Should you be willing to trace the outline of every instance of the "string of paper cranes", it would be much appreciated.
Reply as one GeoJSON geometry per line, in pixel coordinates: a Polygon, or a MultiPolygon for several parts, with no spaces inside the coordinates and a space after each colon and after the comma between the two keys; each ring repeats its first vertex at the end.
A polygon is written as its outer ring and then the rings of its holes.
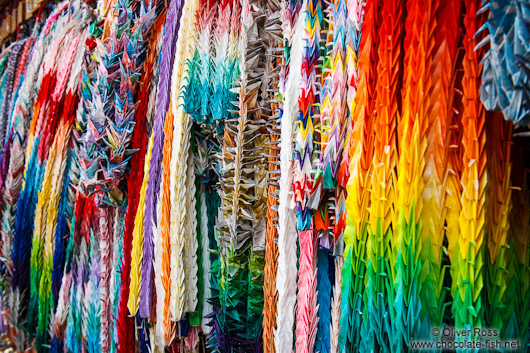
{"type": "Polygon", "coordinates": [[[530,352],[530,21],[530,2],[524,0],[65,0],[42,6],[22,31],[4,42],[0,62],[0,333],[7,335],[18,351],[73,353],[190,352],[249,353],[396,353],[414,351],[414,343],[451,341],[463,352],[478,352],[476,344],[485,338],[471,329],[492,328],[501,351],[530,352]],[[445,338],[443,328],[472,331],[470,335],[445,338]]]}

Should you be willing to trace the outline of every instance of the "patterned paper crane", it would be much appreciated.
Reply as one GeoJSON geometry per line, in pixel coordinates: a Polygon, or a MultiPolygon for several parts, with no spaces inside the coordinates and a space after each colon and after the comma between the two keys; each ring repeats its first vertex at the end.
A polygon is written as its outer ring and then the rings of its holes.
{"type": "Polygon", "coordinates": [[[302,69],[299,99],[298,97],[299,109],[298,118],[296,122],[293,182],[294,201],[296,202],[297,224],[300,251],[299,258],[296,328],[296,352],[312,352],[315,345],[315,338],[318,325],[317,306],[317,275],[316,271],[318,246],[315,226],[312,215],[320,201],[322,184],[321,175],[317,173],[313,175],[313,169],[318,167],[318,160],[317,147],[314,139],[319,142],[315,127],[318,122],[319,106],[319,99],[317,85],[321,83],[321,71],[318,66],[321,47],[321,31],[324,19],[323,14],[323,3],[319,0],[309,0],[307,6],[307,12],[305,20],[306,31],[304,39],[305,45],[303,50],[302,69]]]}
{"type": "Polygon", "coordinates": [[[483,21],[483,15],[477,13],[479,9],[479,1],[468,0],[464,2],[464,53],[463,64],[464,74],[462,80],[463,94],[462,101],[463,105],[462,124],[462,147],[463,151],[461,184],[462,188],[461,205],[462,207],[459,218],[460,235],[452,257],[453,275],[453,295],[454,299],[452,309],[456,327],[463,327],[468,324],[474,327],[481,327],[484,323],[484,312],[482,295],[484,284],[484,258],[483,254],[486,225],[486,185],[487,181],[486,170],[486,153],[485,110],[480,101],[478,89],[480,85],[481,75],[480,59],[484,50],[475,50],[476,45],[480,42],[481,37],[474,36],[483,21]]]}
{"type": "Polygon", "coordinates": [[[530,107],[529,95],[528,72],[530,27],[526,19],[530,13],[530,7],[527,1],[511,0],[482,0],[480,12],[487,14],[487,21],[478,31],[487,35],[479,46],[490,45],[484,56],[484,69],[482,75],[483,83],[480,88],[482,101],[488,110],[498,109],[502,111],[505,119],[512,121],[516,124],[526,125],[530,122],[529,105],[530,107]]]}

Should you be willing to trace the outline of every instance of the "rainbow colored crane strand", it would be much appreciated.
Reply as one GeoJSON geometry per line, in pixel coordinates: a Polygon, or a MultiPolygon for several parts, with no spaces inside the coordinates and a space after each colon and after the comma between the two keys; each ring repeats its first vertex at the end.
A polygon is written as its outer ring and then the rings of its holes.
{"type": "Polygon", "coordinates": [[[207,0],[132,1],[124,0],[69,0],[44,6],[13,35],[6,37],[0,57],[0,300],[0,332],[10,338],[18,351],[83,352],[197,352],[205,349],[220,353],[409,352],[418,341],[456,343],[469,347],[483,338],[475,334],[445,338],[434,329],[495,328],[500,344],[519,344],[518,351],[530,351],[530,151],[528,117],[528,2],[520,0],[207,0]]]}

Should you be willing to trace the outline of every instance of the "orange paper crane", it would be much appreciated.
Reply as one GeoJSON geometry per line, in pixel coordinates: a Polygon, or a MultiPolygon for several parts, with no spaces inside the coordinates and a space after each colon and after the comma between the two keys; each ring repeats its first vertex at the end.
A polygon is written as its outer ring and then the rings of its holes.
{"type": "Polygon", "coordinates": [[[425,152],[427,148],[427,141],[428,115],[430,107],[431,81],[430,74],[433,57],[434,30],[436,25],[435,17],[439,1],[408,0],[407,5],[407,16],[405,24],[404,54],[404,68],[402,94],[402,114],[398,123],[399,159],[397,170],[397,197],[396,210],[398,214],[398,221],[394,228],[394,240],[392,251],[395,277],[393,282],[395,298],[394,342],[408,345],[411,339],[418,339],[421,322],[419,317],[422,304],[420,298],[421,284],[420,275],[422,265],[420,259],[422,243],[422,222],[424,181],[423,176],[425,168],[425,152]]]}
{"type": "Polygon", "coordinates": [[[484,242],[486,209],[486,186],[487,182],[485,145],[486,141],[485,126],[485,110],[480,100],[480,95],[479,91],[482,69],[480,64],[484,49],[474,50],[480,40],[482,35],[475,35],[483,22],[483,15],[477,13],[480,8],[480,0],[465,0],[464,5],[464,52],[463,65],[464,73],[462,81],[463,88],[462,138],[463,157],[461,182],[462,190],[461,203],[462,207],[459,218],[460,235],[458,241],[458,246],[452,259],[453,273],[453,280],[457,290],[453,292],[454,299],[452,308],[456,327],[463,327],[467,325],[478,327],[482,326],[483,308],[482,300],[483,278],[483,254],[481,250],[484,242]]]}

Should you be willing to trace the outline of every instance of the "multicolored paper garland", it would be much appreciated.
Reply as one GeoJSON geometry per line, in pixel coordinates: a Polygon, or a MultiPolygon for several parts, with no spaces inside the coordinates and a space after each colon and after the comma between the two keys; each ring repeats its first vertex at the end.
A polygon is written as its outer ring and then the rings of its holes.
{"type": "MultiPolygon", "coordinates": [[[[73,1],[59,4],[46,19],[39,19],[31,35],[8,46],[0,56],[0,190],[2,194],[2,271],[6,270],[2,307],[17,349],[35,345],[37,350],[106,352],[161,351],[167,346],[180,351],[201,351],[205,345],[218,352],[308,352],[407,351],[414,340],[433,340],[432,327],[497,327],[503,339],[518,339],[525,350],[529,343],[529,297],[527,153],[524,73],[526,4],[519,2],[439,1],[411,0],[264,1],[246,0],[143,2],[101,1],[93,7],[73,1]],[[506,106],[507,96],[519,104],[506,106]]],[[[479,337],[471,336],[459,340],[469,342],[479,337]]]]}

